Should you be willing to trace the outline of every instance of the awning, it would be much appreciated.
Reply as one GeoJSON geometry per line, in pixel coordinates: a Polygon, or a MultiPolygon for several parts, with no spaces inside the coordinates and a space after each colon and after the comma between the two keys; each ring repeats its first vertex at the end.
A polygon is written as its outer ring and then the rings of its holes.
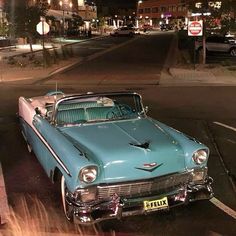
{"type": "Polygon", "coordinates": [[[69,11],[55,10],[50,10],[52,9],[48,10],[47,14],[48,16],[52,16],[56,18],[56,20],[61,20],[59,21],[63,20],[63,18],[67,19],[71,19],[73,18],[73,14],[75,13],[69,11]]]}

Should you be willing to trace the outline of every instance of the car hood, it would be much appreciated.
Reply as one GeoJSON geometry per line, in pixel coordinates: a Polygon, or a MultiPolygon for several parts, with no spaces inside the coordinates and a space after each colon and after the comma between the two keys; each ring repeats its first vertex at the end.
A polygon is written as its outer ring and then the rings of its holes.
{"type": "Polygon", "coordinates": [[[91,160],[100,166],[99,176],[98,180],[101,182],[115,182],[150,178],[176,172],[182,172],[185,168],[185,160],[183,151],[177,140],[176,140],[151,120],[147,118],[139,118],[141,119],[129,120],[125,120],[113,122],[108,122],[92,124],[87,124],[79,126],[67,127],[60,128],[61,132],[76,146],[84,151],[91,160]]]}

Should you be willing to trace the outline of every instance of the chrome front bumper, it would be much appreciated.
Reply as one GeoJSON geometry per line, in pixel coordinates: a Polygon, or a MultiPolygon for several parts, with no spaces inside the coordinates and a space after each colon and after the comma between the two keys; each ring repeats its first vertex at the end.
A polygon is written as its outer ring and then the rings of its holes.
{"type": "Polygon", "coordinates": [[[127,216],[141,215],[146,214],[157,211],[159,210],[157,209],[149,211],[144,210],[144,200],[150,201],[163,198],[164,197],[168,197],[168,208],[161,210],[168,210],[173,207],[189,203],[195,201],[200,200],[209,199],[213,197],[213,191],[211,185],[213,181],[211,177],[207,177],[204,183],[194,184],[189,184],[185,186],[182,186],[170,192],[157,195],[152,195],[143,197],[129,198],[119,197],[116,193],[108,200],[91,203],[78,206],[77,204],[73,203],[74,218],[75,223],[82,224],[90,224],[97,223],[104,220],[113,219],[120,219],[127,216]]]}

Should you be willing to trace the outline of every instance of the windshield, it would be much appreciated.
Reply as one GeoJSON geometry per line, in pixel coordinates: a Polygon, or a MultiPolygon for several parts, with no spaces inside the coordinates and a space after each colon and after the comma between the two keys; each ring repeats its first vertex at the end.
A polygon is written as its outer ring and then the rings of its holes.
{"type": "Polygon", "coordinates": [[[118,95],[107,95],[87,97],[78,98],[78,97],[67,100],[67,99],[63,100],[58,104],[56,113],[55,118],[55,123],[58,125],[77,124],[95,122],[113,121],[116,120],[136,118],[144,113],[139,95],[133,94],[120,94],[118,95]]]}

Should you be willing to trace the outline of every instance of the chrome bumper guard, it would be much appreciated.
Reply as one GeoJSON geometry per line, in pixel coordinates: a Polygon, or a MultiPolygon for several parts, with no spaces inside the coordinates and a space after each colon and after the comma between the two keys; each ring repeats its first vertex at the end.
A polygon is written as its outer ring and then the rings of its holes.
{"type": "Polygon", "coordinates": [[[200,200],[209,199],[213,197],[213,191],[211,185],[213,181],[212,177],[207,177],[204,183],[195,184],[191,183],[185,186],[180,187],[174,191],[160,195],[153,195],[144,197],[136,198],[122,198],[115,194],[113,196],[109,201],[105,201],[97,203],[95,203],[92,205],[77,207],[79,206],[74,204],[74,219],[75,223],[82,224],[92,224],[97,223],[101,221],[115,218],[120,219],[123,217],[130,216],[147,214],[151,212],[167,210],[170,208],[180,205],[187,204],[194,201],[200,200]],[[146,200],[150,201],[162,198],[163,197],[167,197],[169,207],[165,209],[161,210],[157,210],[145,211],[143,202],[146,200]]]}

